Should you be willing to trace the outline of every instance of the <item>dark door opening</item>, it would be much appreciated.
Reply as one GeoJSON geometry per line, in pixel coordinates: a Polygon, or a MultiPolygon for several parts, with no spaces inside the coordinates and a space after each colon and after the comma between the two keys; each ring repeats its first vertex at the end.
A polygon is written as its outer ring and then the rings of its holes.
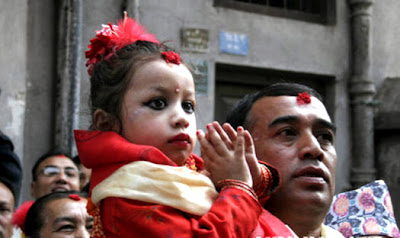
{"type": "Polygon", "coordinates": [[[214,119],[220,123],[224,122],[227,114],[232,108],[244,95],[255,92],[264,87],[271,84],[281,82],[294,82],[306,85],[315,89],[322,95],[325,104],[331,117],[334,118],[332,113],[334,112],[333,103],[334,88],[333,86],[334,80],[333,76],[322,75],[285,71],[269,69],[248,67],[216,63],[216,70],[215,103],[214,119]]]}

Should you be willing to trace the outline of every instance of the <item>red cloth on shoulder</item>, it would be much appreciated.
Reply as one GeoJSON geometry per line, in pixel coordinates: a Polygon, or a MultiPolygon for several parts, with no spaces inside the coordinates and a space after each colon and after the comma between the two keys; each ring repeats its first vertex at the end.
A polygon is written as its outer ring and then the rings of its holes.
{"type": "MultiPolygon", "coordinates": [[[[133,144],[128,141],[117,133],[109,131],[108,132],[96,131],[75,130],[74,132],[77,149],[81,161],[84,166],[92,169],[91,181],[90,182],[90,190],[122,166],[135,161],[146,161],[158,164],[174,166],[178,166],[173,161],[166,156],[157,148],[150,146],[133,144]]],[[[203,169],[203,160],[198,156],[192,153],[191,157],[195,159],[195,164],[198,169],[203,169]]]]}

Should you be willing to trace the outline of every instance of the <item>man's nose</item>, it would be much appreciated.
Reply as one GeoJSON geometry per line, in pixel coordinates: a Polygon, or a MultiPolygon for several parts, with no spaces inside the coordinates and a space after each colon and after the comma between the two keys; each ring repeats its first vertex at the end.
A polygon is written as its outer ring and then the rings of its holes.
{"type": "Polygon", "coordinates": [[[57,174],[58,180],[67,181],[67,176],[64,170],[61,170],[59,174],[58,175],[57,174]]]}
{"type": "Polygon", "coordinates": [[[84,227],[79,227],[81,228],[77,229],[74,235],[75,238],[88,238],[90,237],[90,233],[89,232],[86,228],[87,227],[82,226],[84,227]]]}
{"type": "Polygon", "coordinates": [[[314,135],[312,132],[306,132],[301,136],[299,144],[300,144],[299,158],[302,159],[312,159],[323,160],[323,152],[320,144],[318,140],[314,135]]]}

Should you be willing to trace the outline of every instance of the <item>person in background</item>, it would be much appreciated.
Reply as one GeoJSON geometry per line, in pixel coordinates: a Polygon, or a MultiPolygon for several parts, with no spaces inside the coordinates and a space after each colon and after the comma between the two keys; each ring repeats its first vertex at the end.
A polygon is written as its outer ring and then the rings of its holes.
{"type": "MultiPolygon", "coordinates": [[[[31,195],[35,200],[41,197],[51,193],[63,191],[69,191],[71,190],[78,191],[80,187],[79,178],[79,171],[77,166],[67,154],[61,151],[54,149],[43,155],[37,160],[32,169],[31,195]]],[[[29,200],[20,205],[13,214],[12,223],[21,230],[24,230],[25,219],[27,212],[34,202],[33,200],[29,200]]]]}
{"type": "Polygon", "coordinates": [[[269,86],[253,94],[245,96],[232,110],[227,117],[227,121],[234,128],[242,126],[249,131],[253,138],[257,158],[268,163],[280,172],[280,187],[271,196],[264,207],[287,225],[300,237],[343,237],[341,233],[323,224],[324,219],[330,207],[334,193],[336,164],[337,160],[336,151],[334,147],[335,137],[335,127],[330,118],[319,94],[313,89],[303,85],[292,83],[277,83],[269,86]]]}
{"type": "Polygon", "coordinates": [[[62,191],[74,190],[78,191],[80,188],[80,173],[78,167],[70,157],[65,153],[61,151],[56,150],[52,150],[39,158],[34,165],[32,171],[31,196],[36,199],[53,192],[62,191]]]}
{"type": "Polygon", "coordinates": [[[28,211],[25,222],[25,234],[26,238],[42,238],[70,237],[89,238],[93,225],[93,218],[86,212],[87,195],[82,193],[71,191],[66,192],[56,192],[48,194],[36,200],[28,211]]]}
{"type": "Polygon", "coordinates": [[[0,237],[6,238],[10,238],[13,234],[12,215],[14,211],[15,207],[18,203],[22,179],[22,170],[18,156],[14,153],[14,149],[13,144],[9,138],[4,134],[0,130],[0,172],[1,170],[0,179],[0,237]]]}
{"type": "Polygon", "coordinates": [[[91,173],[91,169],[87,168],[82,164],[78,155],[77,154],[74,158],[73,156],[73,160],[76,165],[78,165],[78,167],[80,171],[80,191],[86,190],[85,189],[85,187],[87,187],[90,181],[91,173]]]}

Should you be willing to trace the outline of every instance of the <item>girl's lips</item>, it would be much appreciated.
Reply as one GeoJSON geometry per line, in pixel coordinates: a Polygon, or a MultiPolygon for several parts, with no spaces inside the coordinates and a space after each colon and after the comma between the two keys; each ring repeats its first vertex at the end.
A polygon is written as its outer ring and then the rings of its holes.
{"type": "Polygon", "coordinates": [[[181,133],[176,136],[170,139],[168,142],[173,144],[179,147],[185,148],[191,144],[191,139],[189,135],[185,133],[181,133]]]}
{"type": "Polygon", "coordinates": [[[190,144],[191,142],[190,136],[188,134],[184,133],[181,133],[176,136],[170,139],[168,142],[172,143],[177,142],[186,142],[190,144]]]}

